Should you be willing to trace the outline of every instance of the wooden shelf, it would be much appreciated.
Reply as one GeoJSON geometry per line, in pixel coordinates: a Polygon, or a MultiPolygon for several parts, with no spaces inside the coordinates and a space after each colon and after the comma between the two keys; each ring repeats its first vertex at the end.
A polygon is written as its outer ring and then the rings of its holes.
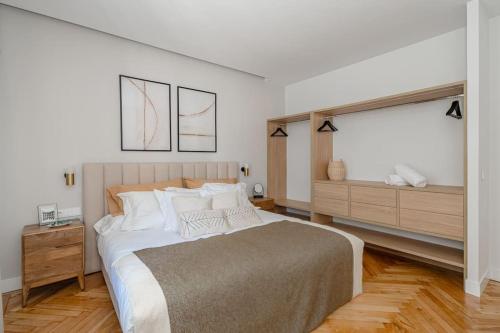
{"type": "Polygon", "coordinates": [[[462,186],[431,185],[421,188],[410,186],[400,186],[388,185],[383,182],[379,181],[348,180],[341,181],[321,180],[315,180],[314,183],[330,183],[351,185],[362,186],[376,187],[385,188],[391,188],[403,190],[420,191],[440,193],[460,194],[464,195],[464,187],[462,186]]]}
{"type": "Polygon", "coordinates": [[[269,122],[284,123],[298,122],[302,121],[306,121],[310,119],[311,112],[302,112],[304,113],[300,113],[278,117],[268,119],[269,122]]]}
{"type": "Polygon", "coordinates": [[[440,99],[446,97],[454,96],[464,94],[464,90],[465,81],[417,90],[399,94],[349,104],[328,108],[322,109],[315,111],[323,116],[333,116],[350,113],[380,109],[413,103],[427,102],[440,99]]]}
{"type": "Polygon", "coordinates": [[[310,202],[288,199],[275,199],[275,205],[283,207],[295,209],[305,211],[310,211],[311,207],[311,206],[310,202]]]}
{"type": "Polygon", "coordinates": [[[464,266],[464,259],[463,250],[453,248],[403,237],[349,225],[338,223],[333,223],[333,227],[357,236],[361,239],[368,245],[373,245],[378,248],[391,250],[397,254],[405,254],[418,261],[420,257],[424,261],[436,264],[457,270],[463,270],[464,266]]]}

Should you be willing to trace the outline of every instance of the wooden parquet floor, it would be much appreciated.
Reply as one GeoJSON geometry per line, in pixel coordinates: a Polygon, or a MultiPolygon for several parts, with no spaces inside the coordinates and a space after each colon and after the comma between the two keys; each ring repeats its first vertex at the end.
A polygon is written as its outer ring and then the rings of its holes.
{"type": "MultiPolygon", "coordinates": [[[[460,274],[440,269],[366,250],[364,257],[364,293],[328,317],[314,333],[339,332],[500,332],[500,283],[490,282],[481,299],[466,295],[462,291],[462,278],[460,274]]],[[[86,291],[80,291],[76,282],[64,283],[35,290],[26,308],[20,307],[21,297],[19,291],[4,295],[5,332],[112,332],[121,331],[102,275],[98,273],[86,277],[86,291]]]]}

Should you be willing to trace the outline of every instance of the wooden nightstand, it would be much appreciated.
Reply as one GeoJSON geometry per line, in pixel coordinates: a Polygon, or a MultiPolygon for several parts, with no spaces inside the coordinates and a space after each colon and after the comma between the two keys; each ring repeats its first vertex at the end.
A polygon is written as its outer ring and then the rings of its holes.
{"type": "Polygon", "coordinates": [[[30,289],[36,287],[41,286],[76,277],[82,290],[84,289],[84,226],[80,221],[65,226],[50,228],[46,226],[32,225],[28,225],[24,227],[22,235],[22,274],[23,292],[22,303],[25,307],[28,298],[30,289]]]}
{"type": "Polygon", "coordinates": [[[273,212],[275,207],[274,199],[265,197],[263,198],[249,198],[251,203],[255,206],[260,207],[261,209],[273,212]]]}

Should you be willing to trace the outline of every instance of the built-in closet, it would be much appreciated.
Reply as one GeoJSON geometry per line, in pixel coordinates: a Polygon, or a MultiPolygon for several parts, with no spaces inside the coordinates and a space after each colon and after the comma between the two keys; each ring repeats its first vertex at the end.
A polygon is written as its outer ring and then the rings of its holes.
{"type": "MultiPolygon", "coordinates": [[[[427,185],[423,188],[404,186],[391,186],[381,182],[350,179],[342,181],[330,181],[327,174],[328,162],[334,158],[334,133],[328,125],[325,131],[317,131],[327,121],[341,115],[357,112],[364,112],[415,103],[421,103],[459,96],[466,98],[466,82],[458,82],[380,98],[303,113],[268,119],[267,124],[267,158],[268,196],[274,199],[278,206],[302,210],[310,213],[313,222],[331,225],[356,235],[365,241],[367,246],[402,256],[459,271],[465,271],[466,211],[467,206],[466,185],[466,142],[459,143],[464,148],[464,186],[427,185]],[[308,121],[310,125],[311,145],[311,202],[298,201],[287,198],[287,143],[286,124],[300,121],[308,121]],[[382,227],[388,230],[397,230],[419,235],[433,236],[445,240],[451,240],[462,243],[464,250],[397,235],[393,233],[372,230],[363,226],[367,224],[382,227]],[[356,222],[349,224],[337,223],[338,218],[356,222]]],[[[462,112],[465,134],[467,126],[465,103],[462,112]]]]}

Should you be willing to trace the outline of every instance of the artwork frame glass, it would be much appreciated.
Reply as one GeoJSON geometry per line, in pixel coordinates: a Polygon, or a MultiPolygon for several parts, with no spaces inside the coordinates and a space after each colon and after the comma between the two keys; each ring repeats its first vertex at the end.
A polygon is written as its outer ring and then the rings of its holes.
{"type": "Polygon", "coordinates": [[[120,97],[120,115],[121,151],[145,151],[168,152],[172,151],[171,108],[171,85],[167,83],[143,79],[135,77],[123,75],[119,75],[120,97]]]}
{"type": "Polygon", "coordinates": [[[178,152],[204,152],[213,153],[217,152],[217,93],[196,89],[181,86],[177,86],[177,122],[178,152]]]}

